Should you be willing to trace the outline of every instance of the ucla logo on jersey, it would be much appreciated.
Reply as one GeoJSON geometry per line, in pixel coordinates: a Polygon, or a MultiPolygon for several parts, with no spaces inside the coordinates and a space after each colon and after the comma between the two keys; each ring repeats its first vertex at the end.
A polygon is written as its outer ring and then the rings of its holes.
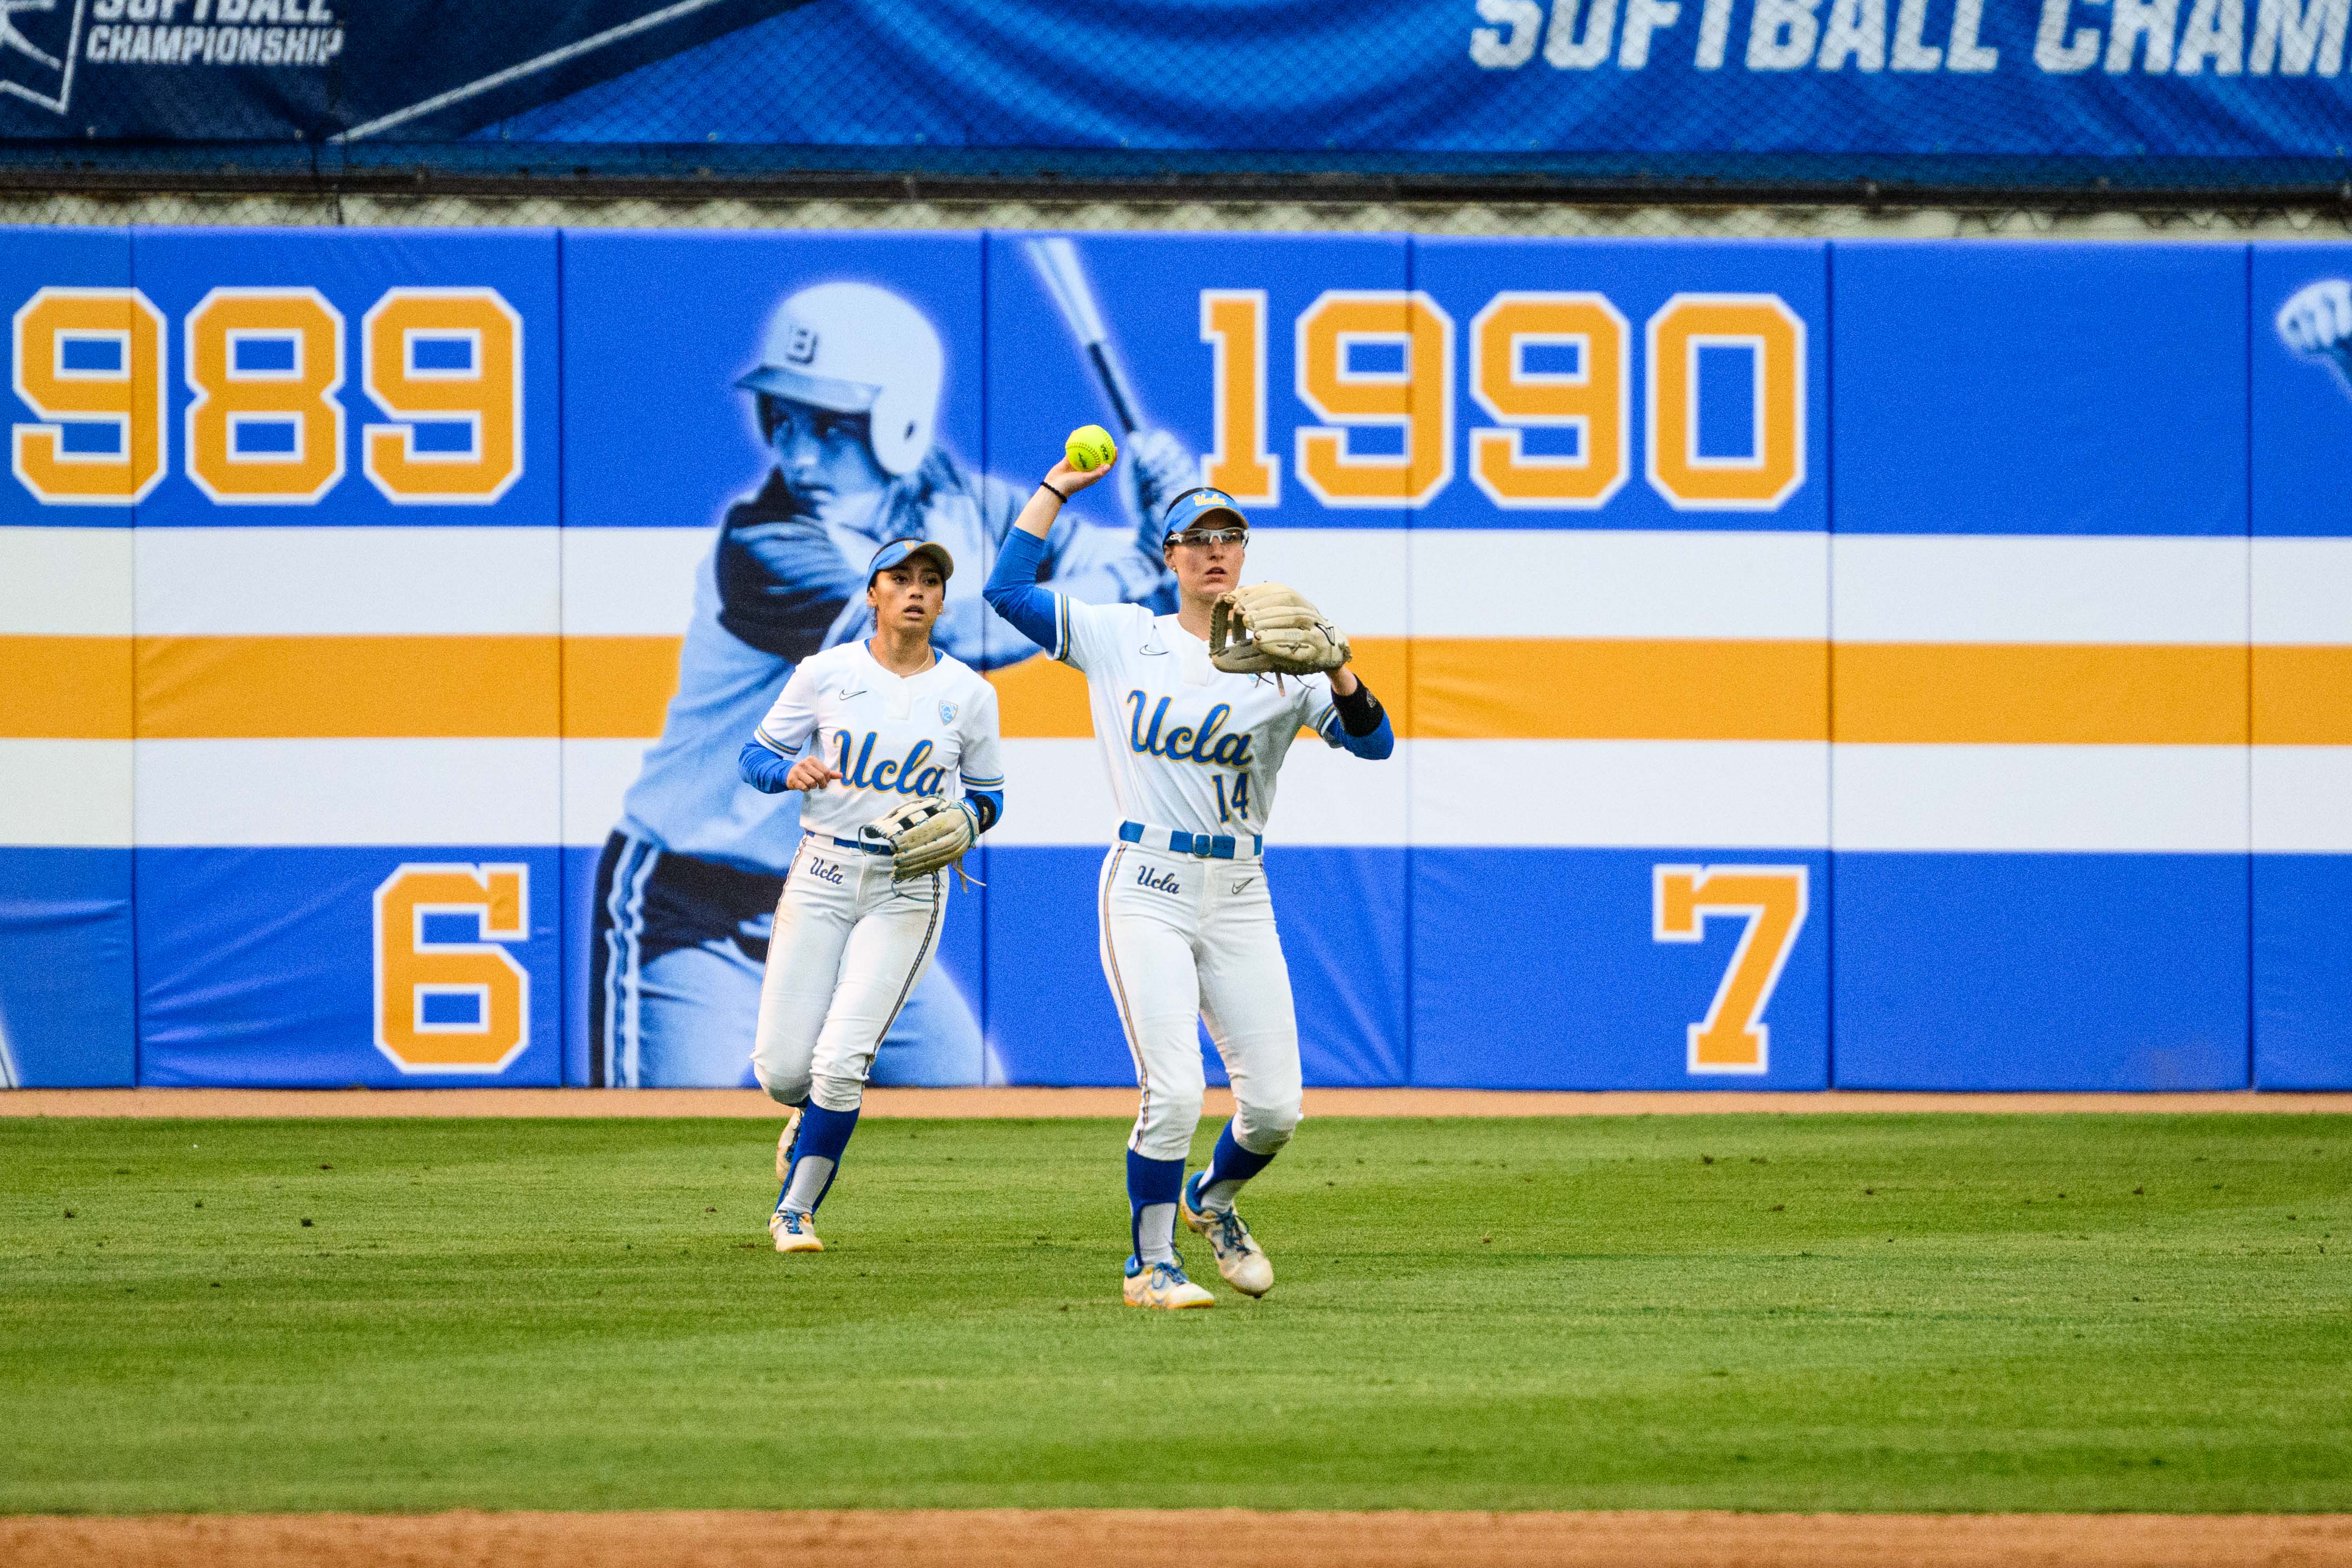
{"type": "Polygon", "coordinates": [[[960,710],[959,703],[949,700],[942,700],[939,706],[940,718],[942,725],[952,725],[960,710]]]}
{"type": "Polygon", "coordinates": [[[940,794],[947,769],[944,765],[925,765],[937,748],[929,739],[918,742],[903,758],[875,763],[873,757],[879,735],[869,731],[858,743],[846,730],[835,731],[836,770],[849,787],[917,796],[940,794]],[[852,760],[853,744],[856,749],[854,763],[852,760]]]}
{"type": "Polygon", "coordinates": [[[1137,753],[1210,765],[1246,769],[1252,761],[1251,737],[1247,732],[1220,733],[1233,716],[1231,704],[1220,703],[1212,708],[1197,727],[1185,725],[1165,726],[1172,698],[1163,696],[1151,710],[1147,726],[1144,710],[1150,700],[1142,690],[1130,690],[1127,700],[1131,709],[1130,746],[1137,753]]]}

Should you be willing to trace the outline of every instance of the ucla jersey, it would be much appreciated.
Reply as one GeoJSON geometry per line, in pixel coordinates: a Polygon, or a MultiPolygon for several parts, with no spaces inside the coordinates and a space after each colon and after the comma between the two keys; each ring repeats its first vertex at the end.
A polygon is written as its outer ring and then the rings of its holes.
{"type": "Polygon", "coordinates": [[[1212,837],[1264,834],[1272,808],[1278,770],[1301,728],[1315,730],[1336,747],[1339,724],[1327,677],[1255,676],[1220,672],[1210,660],[1207,643],[1184,630],[1174,615],[1155,616],[1136,605],[1090,605],[1057,594],[1055,655],[1087,675],[1094,727],[1118,810],[1126,820],[1212,837]]]}
{"type": "MultiPolygon", "coordinates": [[[[996,546],[1019,511],[1021,498],[995,479],[970,475],[936,449],[919,471],[883,491],[866,529],[817,522],[799,510],[779,473],[773,471],[758,493],[730,508],[697,582],[694,616],[681,650],[678,687],[656,742],[625,798],[622,831],[673,852],[780,878],[788,870],[801,841],[800,795],[763,795],[740,782],[733,759],[767,714],[799,664],[822,651],[858,643],[873,630],[864,598],[866,564],[882,542],[916,536],[941,542],[958,563],[933,638],[935,648],[976,671],[1034,658],[1036,648],[980,598],[996,546]]],[[[1091,599],[1142,598],[1162,591],[1165,570],[1128,529],[1083,523],[1065,513],[1048,542],[1054,584],[1091,599]]]]}
{"type": "Polygon", "coordinates": [[[960,799],[968,792],[1003,789],[996,692],[982,678],[957,658],[940,654],[928,670],[902,677],[881,665],[863,641],[828,648],[800,664],[753,737],[781,757],[816,756],[841,773],[839,780],[803,795],[799,818],[803,829],[855,840],[862,828],[913,797],[936,795],[960,799]]]}

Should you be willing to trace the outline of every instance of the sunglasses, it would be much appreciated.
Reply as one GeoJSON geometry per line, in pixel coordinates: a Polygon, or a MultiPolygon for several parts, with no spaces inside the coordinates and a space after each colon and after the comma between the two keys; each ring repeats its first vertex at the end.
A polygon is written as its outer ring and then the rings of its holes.
{"type": "Polygon", "coordinates": [[[1173,536],[1171,542],[1199,548],[1207,548],[1218,545],[1243,545],[1248,537],[1245,530],[1234,528],[1218,530],[1185,531],[1173,536]]]}

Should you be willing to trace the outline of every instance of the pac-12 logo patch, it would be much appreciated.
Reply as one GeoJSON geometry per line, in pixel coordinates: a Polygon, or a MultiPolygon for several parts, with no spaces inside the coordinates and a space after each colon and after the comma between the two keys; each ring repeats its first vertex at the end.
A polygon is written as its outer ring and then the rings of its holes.
{"type": "Polygon", "coordinates": [[[942,700],[939,708],[940,721],[943,725],[952,725],[960,710],[959,706],[955,701],[942,700]]]}
{"type": "Polygon", "coordinates": [[[0,0],[0,93],[18,97],[51,112],[63,114],[67,108],[86,0],[0,0]]]}

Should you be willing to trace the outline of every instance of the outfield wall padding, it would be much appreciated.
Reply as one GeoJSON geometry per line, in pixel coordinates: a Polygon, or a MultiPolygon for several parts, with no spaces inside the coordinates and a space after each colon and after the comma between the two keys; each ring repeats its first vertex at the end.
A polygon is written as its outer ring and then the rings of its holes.
{"type": "MultiPolygon", "coordinates": [[[[875,1069],[881,1083],[1126,1084],[1133,1071],[1097,959],[1096,887],[1114,816],[1082,682],[979,603],[996,536],[1076,424],[1134,417],[1252,512],[1251,574],[1294,583],[1343,623],[1401,740],[1380,765],[1302,741],[1283,774],[1267,840],[1310,1083],[1528,1089],[2312,1089],[2352,1082],[2352,247],[1481,240],[1372,235],[1084,235],[1055,262],[1033,234],[138,230],[0,233],[0,300],[11,313],[10,453],[0,524],[0,1064],[17,1085],[740,1084],[793,805],[736,784],[733,753],[798,658],[864,632],[857,593],[878,540],[922,531],[957,552],[941,643],[998,688],[1009,805],[875,1069]],[[756,366],[860,363],[887,388],[925,360],[924,335],[872,295],[771,333],[782,300],[842,282],[894,292],[929,324],[942,388],[920,462],[871,498],[862,437],[812,418],[771,447],[739,378],[756,366]]],[[[1053,541],[1052,584],[1095,601],[1165,594],[1132,474],[1075,503],[1053,541]]]]}

